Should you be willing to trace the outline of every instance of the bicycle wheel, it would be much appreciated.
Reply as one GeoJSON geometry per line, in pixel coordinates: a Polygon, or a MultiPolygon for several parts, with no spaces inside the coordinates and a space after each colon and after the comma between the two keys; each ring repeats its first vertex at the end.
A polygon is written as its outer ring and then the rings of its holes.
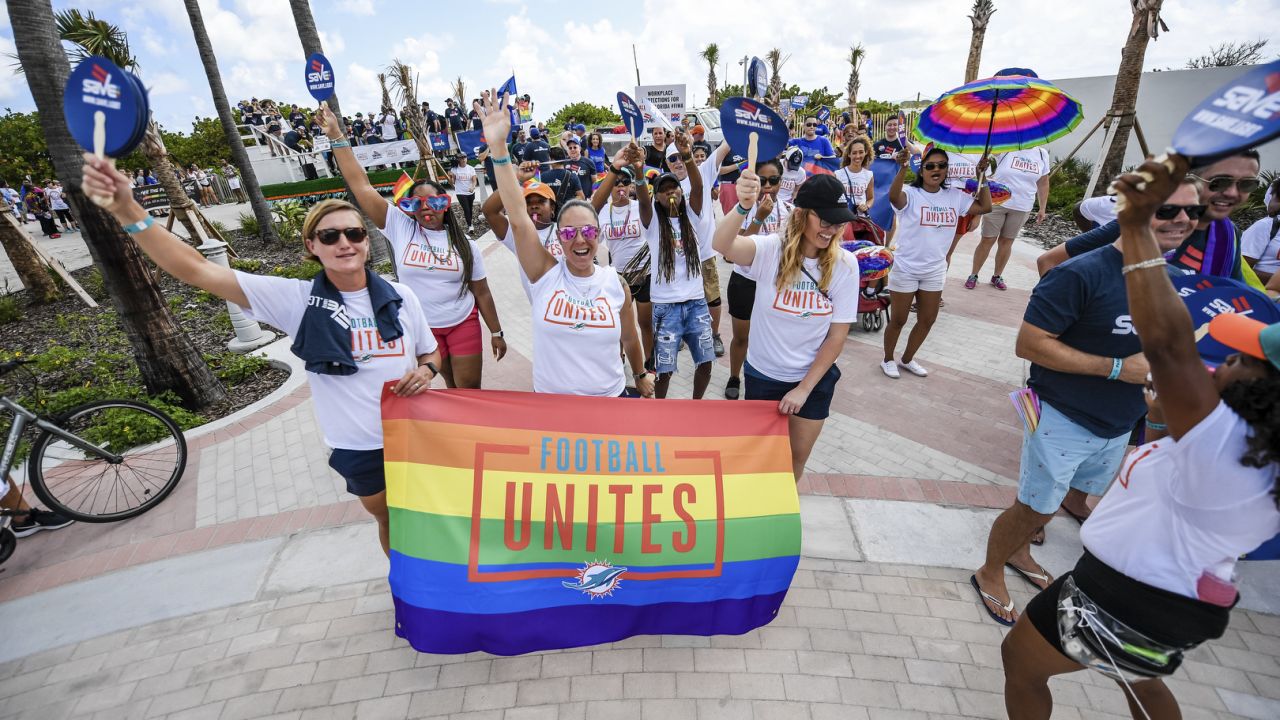
{"type": "Polygon", "coordinates": [[[43,431],[34,443],[28,463],[28,475],[36,494],[50,509],[76,520],[88,522],[111,522],[135,517],[156,506],[173,491],[185,470],[187,450],[183,434],[174,421],[165,414],[146,404],[125,400],[94,401],[77,407],[54,419],[61,428],[120,457],[118,463],[81,448],[54,434],[43,431]]]}

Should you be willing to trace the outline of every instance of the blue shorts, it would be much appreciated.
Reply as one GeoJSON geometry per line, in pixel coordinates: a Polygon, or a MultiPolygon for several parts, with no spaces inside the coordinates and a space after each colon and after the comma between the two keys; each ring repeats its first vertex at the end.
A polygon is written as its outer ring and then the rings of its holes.
{"type": "MultiPolygon", "coordinates": [[[[812,420],[824,420],[828,417],[835,386],[842,374],[839,369],[834,363],[810,393],[805,403],[795,415],[801,418],[812,420]]],[[[799,382],[787,382],[775,380],[764,375],[748,363],[744,365],[745,385],[745,400],[764,400],[779,401],[789,392],[798,386],[799,382]]]]}
{"type": "Polygon", "coordinates": [[[715,358],[710,315],[705,297],[676,303],[653,303],[652,314],[653,321],[655,370],[661,375],[677,371],[677,358],[682,340],[689,348],[695,365],[711,362],[715,358]]]}
{"type": "Polygon", "coordinates": [[[329,466],[341,475],[346,482],[348,492],[354,495],[363,497],[375,495],[386,490],[383,449],[363,450],[333,449],[329,459],[329,466]]]}
{"type": "Polygon", "coordinates": [[[1039,514],[1048,515],[1056,513],[1069,489],[1076,489],[1090,495],[1101,496],[1116,475],[1121,465],[1130,433],[1125,433],[1109,439],[1099,437],[1042,401],[1039,422],[1034,433],[1025,433],[1021,454],[1018,500],[1039,514]]]}

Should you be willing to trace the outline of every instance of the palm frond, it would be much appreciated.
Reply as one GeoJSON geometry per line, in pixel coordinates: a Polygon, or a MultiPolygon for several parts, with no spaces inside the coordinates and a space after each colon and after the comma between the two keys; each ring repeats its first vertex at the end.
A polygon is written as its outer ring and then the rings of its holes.
{"type": "Polygon", "coordinates": [[[59,38],[70,45],[68,52],[69,58],[73,65],[91,55],[103,56],[121,68],[136,71],[138,67],[136,59],[132,54],[126,33],[119,27],[96,17],[92,11],[81,11],[76,8],[55,12],[55,24],[59,38]]]}

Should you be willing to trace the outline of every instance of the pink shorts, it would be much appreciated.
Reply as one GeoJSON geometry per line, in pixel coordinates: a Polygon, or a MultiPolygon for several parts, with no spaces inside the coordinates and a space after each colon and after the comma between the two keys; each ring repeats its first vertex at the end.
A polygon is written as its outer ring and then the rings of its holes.
{"type": "Polygon", "coordinates": [[[461,356],[474,355],[482,353],[481,330],[478,315],[478,309],[473,309],[469,315],[457,325],[447,328],[432,328],[432,332],[435,337],[442,360],[454,355],[461,356]]]}
{"type": "Polygon", "coordinates": [[[736,190],[736,185],[732,183],[722,182],[719,187],[719,201],[723,212],[727,214],[736,206],[738,200],[736,190]]]}

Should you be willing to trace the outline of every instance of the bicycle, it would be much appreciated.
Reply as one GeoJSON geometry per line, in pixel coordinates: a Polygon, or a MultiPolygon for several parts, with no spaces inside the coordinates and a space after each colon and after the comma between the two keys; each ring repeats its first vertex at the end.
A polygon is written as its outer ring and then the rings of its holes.
{"type": "MultiPolygon", "coordinates": [[[[114,522],[133,518],[157,506],[175,489],[186,468],[187,448],[182,431],[168,415],[144,403],[128,400],[103,400],[86,403],[51,417],[43,417],[0,393],[0,407],[14,416],[0,460],[0,469],[14,482],[9,473],[23,432],[29,425],[39,430],[26,461],[26,480],[47,508],[75,520],[94,523],[114,522]]],[[[17,540],[10,526],[13,517],[24,512],[0,508],[0,564],[13,553],[17,540]]],[[[27,360],[0,361],[0,377],[32,361],[27,360]]]]}

